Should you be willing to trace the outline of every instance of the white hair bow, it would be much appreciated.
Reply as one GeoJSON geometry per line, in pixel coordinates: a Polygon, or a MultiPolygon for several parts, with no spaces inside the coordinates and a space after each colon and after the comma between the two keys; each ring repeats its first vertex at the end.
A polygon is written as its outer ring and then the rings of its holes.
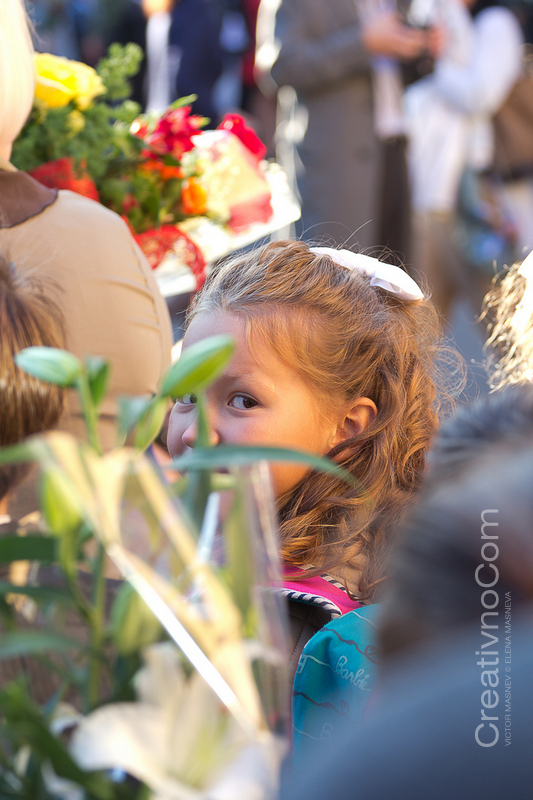
{"type": "Polygon", "coordinates": [[[312,252],[318,255],[328,255],[338,264],[348,269],[357,271],[371,278],[370,285],[377,286],[394,294],[401,299],[413,301],[423,299],[423,293],[415,281],[402,269],[393,265],[379,261],[378,259],[344,249],[337,249],[325,247],[310,248],[312,252]]]}

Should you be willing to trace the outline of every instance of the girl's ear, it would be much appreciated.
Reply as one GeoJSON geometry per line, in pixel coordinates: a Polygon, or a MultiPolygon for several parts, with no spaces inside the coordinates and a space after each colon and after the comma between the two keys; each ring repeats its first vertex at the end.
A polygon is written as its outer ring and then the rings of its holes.
{"type": "Polygon", "coordinates": [[[351,404],[349,408],[343,412],[343,417],[338,426],[330,447],[334,447],[341,443],[362,433],[375,418],[377,414],[377,408],[374,402],[370,399],[366,397],[361,397],[351,404]]]}

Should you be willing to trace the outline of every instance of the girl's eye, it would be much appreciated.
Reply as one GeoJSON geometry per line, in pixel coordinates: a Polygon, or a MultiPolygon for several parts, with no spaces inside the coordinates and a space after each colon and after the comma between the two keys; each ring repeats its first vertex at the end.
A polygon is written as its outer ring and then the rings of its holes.
{"type": "Polygon", "coordinates": [[[197,400],[196,395],[191,393],[188,393],[179,398],[177,402],[181,404],[186,406],[188,405],[192,405],[196,404],[197,400]]]}
{"type": "Polygon", "coordinates": [[[257,401],[251,397],[246,395],[234,395],[231,399],[229,405],[239,410],[247,410],[252,408],[258,405],[257,401]]]}

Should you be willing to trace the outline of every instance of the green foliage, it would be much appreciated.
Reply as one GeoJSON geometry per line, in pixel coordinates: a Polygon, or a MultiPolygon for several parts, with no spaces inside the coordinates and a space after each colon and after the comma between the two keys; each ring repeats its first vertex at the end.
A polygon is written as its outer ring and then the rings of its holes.
{"type": "Polygon", "coordinates": [[[189,393],[202,391],[217,378],[231,359],[234,349],[234,340],[230,336],[221,335],[207,338],[185,350],[178,361],[171,367],[163,379],[160,391],[163,396],[170,397],[174,399],[189,393]]]}
{"type": "Polygon", "coordinates": [[[112,102],[129,98],[131,91],[128,79],[136,75],[139,70],[141,62],[144,58],[142,50],[139,46],[133,43],[129,43],[124,46],[114,42],[109,48],[107,56],[100,61],[97,66],[97,72],[100,76],[107,90],[107,99],[112,102]]]}
{"type": "Polygon", "coordinates": [[[95,407],[98,408],[106,393],[109,381],[110,373],[109,363],[105,359],[98,357],[88,356],[85,361],[87,370],[87,376],[90,394],[95,407]]]}
{"type": "Polygon", "coordinates": [[[160,639],[163,633],[162,625],[131,585],[126,583],[121,588],[113,606],[111,621],[112,638],[119,654],[124,656],[136,653],[142,648],[151,643],[160,639]]]}
{"type": "Polygon", "coordinates": [[[81,371],[81,364],[77,358],[68,351],[45,347],[29,347],[15,355],[14,360],[19,368],[39,379],[65,387],[71,387],[75,385],[81,371]]]}
{"type": "Polygon", "coordinates": [[[53,563],[57,557],[57,541],[50,537],[45,537],[41,535],[27,535],[23,537],[16,535],[5,535],[0,538],[0,564],[8,564],[14,561],[25,560],[30,559],[44,564],[49,563],[53,563]]]}
{"type": "MultiPolygon", "coordinates": [[[[181,159],[193,149],[192,139],[209,120],[190,114],[190,103],[195,99],[194,95],[178,99],[163,115],[151,114],[142,115],[140,106],[129,99],[131,87],[128,81],[138,70],[142,56],[141,48],[131,43],[124,46],[114,42],[110,47],[107,55],[90,75],[97,91],[84,89],[83,81],[76,85],[78,94],[67,103],[73,89],[60,70],[70,69],[74,75],[79,74],[79,62],[56,65],[58,91],[44,88],[41,82],[31,113],[13,147],[12,162],[20,169],[31,172],[39,168],[35,176],[47,185],[70,188],[97,199],[127,220],[132,230],[138,234],[167,225],[174,225],[189,217],[207,213],[205,189],[197,181],[199,168],[194,157],[181,159]],[[72,180],[82,181],[77,187],[72,180]],[[67,105],[56,105],[63,100],[67,105]],[[184,184],[194,178],[193,184],[184,184]]],[[[54,72],[54,61],[41,69],[54,72]]]]}
{"type": "Polygon", "coordinates": [[[197,447],[191,452],[174,460],[170,468],[179,470],[194,471],[234,466],[243,466],[253,464],[260,460],[265,460],[273,463],[280,462],[288,462],[304,464],[310,469],[333,475],[351,486],[358,485],[356,479],[346,470],[328,459],[288,448],[260,446],[246,446],[218,445],[215,449],[207,447],[197,447]]]}
{"type": "Polygon", "coordinates": [[[140,106],[129,99],[130,89],[127,79],[137,72],[142,58],[142,50],[136,45],[131,43],[125,46],[114,43],[110,48],[108,56],[100,61],[97,70],[107,88],[107,93],[96,97],[87,109],[81,110],[72,102],[63,107],[43,109],[35,105],[19,136],[13,146],[12,163],[20,169],[30,171],[44,163],[65,157],[71,158],[80,174],[85,170],[98,183],[108,171],[110,163],[119,155],[119,147],[116,136],[115,125],[123,124],[127,128],[140,113],[140,106]]]}
{"type": "MultiPolygon", "coordinates": [[[[9,733],[12,747],[17,749],[29,745],[35,757],[41,764],[46,761],[50,762],[57,776],[74,782],[85,789],[92,800],[113,800],[114,792],[109,779],[97,773],[91,773],[81,770],[72,759],[65,744],[49,730],[46,718],[32,702],[23,684],[14,682],[0,693],[0,709],[9,727],[9,733]]],[[[25,782],[30,783],[34,766],[30,764],[26,781],[20,780],[23,787],[25,782]]],[[[17,793],[15,797],[23,797],[26,795],[17,793]]],[[[52,797],[46,793],[45,797],[52,797]]]]}

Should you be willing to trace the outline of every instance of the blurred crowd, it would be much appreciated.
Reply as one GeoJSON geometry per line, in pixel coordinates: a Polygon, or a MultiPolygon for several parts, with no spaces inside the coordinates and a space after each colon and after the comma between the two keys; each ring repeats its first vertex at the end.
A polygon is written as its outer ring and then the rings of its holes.
{"type": "Polygon", "coordinates": [[[95,66],[112,42],[133,42],[141,46],[145,56],[139,72],[132,81],[132,98],[146,110],[161,110],[178,97],[197,94],[193,112],[210,118],[210,126],[215,127],[226,112],[239,110],[252,120],[259,134],[269,147],[269,155],[274,156],[275,99],[265,97],[258,89],[254,73],[256,24],[260,0],[34,0],[28,4],[36,30],[36,49],[79,60],[95,66]]]}

